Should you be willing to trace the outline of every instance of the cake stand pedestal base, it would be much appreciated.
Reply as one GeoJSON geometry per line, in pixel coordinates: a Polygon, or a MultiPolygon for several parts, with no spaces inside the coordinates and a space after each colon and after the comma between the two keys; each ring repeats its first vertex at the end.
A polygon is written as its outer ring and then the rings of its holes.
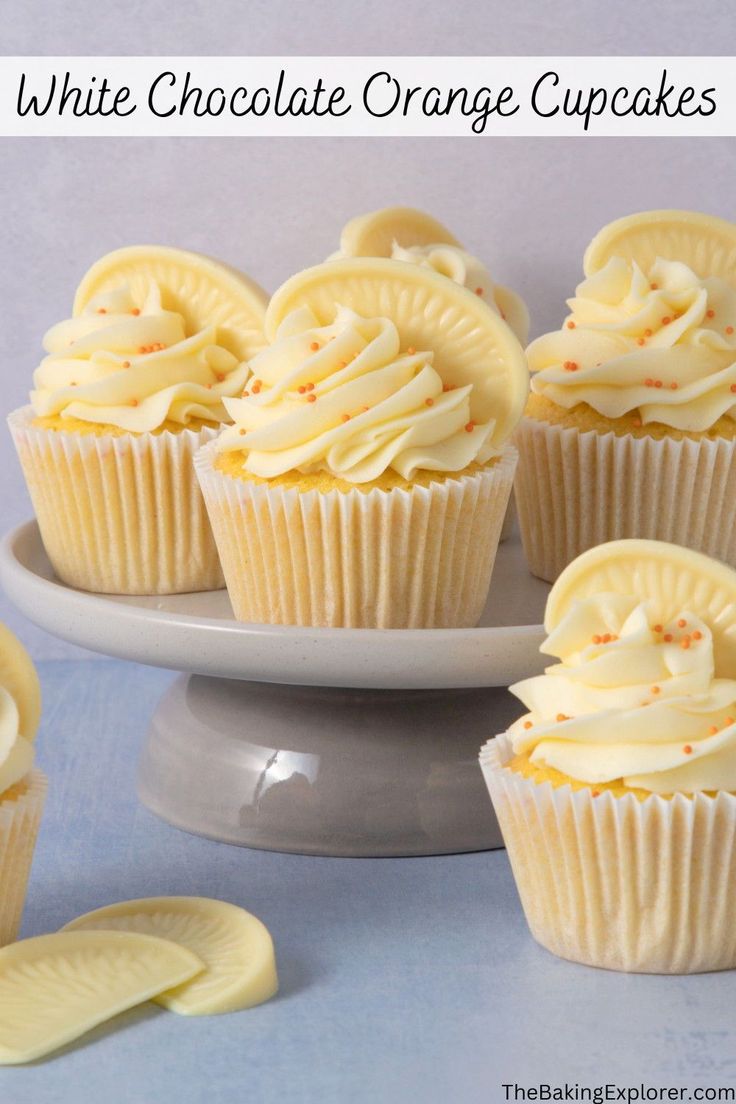
{"type": "Polygon", "coordinates": [[[503,731],[519,711],[519,704],[504,689],[380,690],[322,688],[239,681],[184,674],[177,679],[159,705],[151,723],[139,770],[139,797],[148,808],[169,823],[192,833],[244,846],[288,852],[336,856],[404,856],[475,851],[503,846],[478,763],[479,748],[494,732],[503,731]]]}

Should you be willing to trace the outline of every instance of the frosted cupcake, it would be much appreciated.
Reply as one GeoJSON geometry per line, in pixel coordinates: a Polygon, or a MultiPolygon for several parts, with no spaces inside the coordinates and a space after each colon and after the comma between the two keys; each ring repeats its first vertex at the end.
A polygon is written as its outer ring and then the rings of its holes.
{"type": "Polygon", "coordinates": [[[33,742],[40,718],[41,704],[40,687],[35,669],[26,651],[8,628],[0,623],[0,946],[13,942],[17,936],[22,916],[31,865],[44,805],[47,782],[42,772],[35,768],[33,742]]]}
{"type": "Polygon", "coordinates": [[[134,247],[110,253],[91,268],[77,291],[72,318],[53,326],[44,337],[45,356],[35,373],[30,406],[12,413],[9,422],[47,552],[57,575],[69,585],[99,592],[157,594],[213,589],[224,585],[216,549],[193,469],[193,454],[228,420],[223,400],[241,392],[248,373],[246,362],[265,343],[262,328],[266,297],[247,277],[203,256],[163,247],[134,247]]]}
{"type": "Polygon", "coordinates": [[[527,374],[523,353],[511,330],[470,292],[421,267],[378,258],[332,261],[294,276],[273,296],[266,316],[266,332],[272,344],[251,362],[252,374],[243,397],[225,402],[234,425],[198,453],[196,463],[236,617],[248,621],[340,627],[417,627],[473,625],[484,605],[516,462],[516,452],[507,442],[526,400],[527,374]]]}
{"type": "Polygon", "coordinates": [[[687,973],[736,967],[736,572],[700,554],[665,543],[633,540],[608,543],[581,555],[560,577],[549,595],[545,623],[549,635],[541,651],[557,660],[543,674],[510,687],[528,710],[509,731],[486,744],[480,759],[533,936],[545,947],[564,958],[611,969],[660,973],[687,973]]]}
{"type": "Polygon", "coordinates": [[[723,523],[723,511],[736,497],[736,225],[686,212],[651,212],[607,226],[589,247],[585,262],[586,279],[579,285],[561,330],[538,338],[528,348],[532,395],[515,439],[520,451],[516,496],[525,551],[532,573],[550,581],[579,553],[607,539],[637,537],[672,540],[736,565],[736,527],[723,523]]]}

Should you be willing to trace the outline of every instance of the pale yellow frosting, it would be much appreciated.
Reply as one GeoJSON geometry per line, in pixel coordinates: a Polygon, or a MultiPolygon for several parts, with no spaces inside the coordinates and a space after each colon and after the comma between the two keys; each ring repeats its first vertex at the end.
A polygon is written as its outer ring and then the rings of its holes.
{"type": "Polygon", "coordinates": [[[662,794],[736,789],[736,680],[714,677],[713,637],[707,623],[686,610],[667,624],[658,624],[649,603],[628,595],[602,594],[574,602],[541,649],[560,660],[541,675],[515,684],[510,689],[530,711],[511,728],[514,753],[531,752],[531,762],[547,765],[577,780],[592,783],[622,779],[627,786],[662,794]]]}
{"type": "Polygon", "coordinates": [[[637,409],[643,425],[654,421],[679,430],[699,432],[711,428],[723,415],[736,420],[736,289],[718,277],[700,279],[686,264],[658,259],[647,273],[635,263],[614,257],[597,273],[581,283],[569,303],[570,312],[560,331],[547,334],[532,342],[527,351],[533,391],[568,409],[583,402],[607,418],[618,418],[637,409]]]}
{"type": "Polygon", "coordinates": [[[20,721],[18,707],[13,697],[4,687],[0,686],[0,797],[7,790],[25,777],[32,768],[34,757],[34,750],[31,741],[22,735],[19,730],[20,721]]]}
{"type": "Polygon", "coordinates": [[[339,308],[333,323],[322,327],[308,307],[290,313],[279,328],[276,342],[249,362],[253,373],[245,397],[225,400],[225,406],[234,423],[218,437],[218,448],[223,451],[243,451],[243,470],[269,479],[291,471],[310,473],[324,471],[355,484],[373,480],[390,468],[409,480],[417,470],[459,472],[474,462],[484,463],[498,454],[490,442],[495,422],[475,425],[469,418],[471,385],[445,390],[429,351],[402,349],[396,325],[387,318],[366,319],[346,308],[339,308]]]}
{"type": "Polygon", "coordinates": [[[160,290],[152,280],[144,302],[136,305],[126,287],[94,297],[79,316],[57,324],[46,333],[43,343],[47,354],[35,372],[31,402],[38,417],[55,415],[114,426],[133,433],[151,432],[169,421],[185,426],[192,421],[224,422],[228,419],[222,399],[240,393],[248,375],[247,365],[239,363],[234,355],[218,344],[216,327],[207,327],[187,338],[181,315],[162,308],[160,290]]]}

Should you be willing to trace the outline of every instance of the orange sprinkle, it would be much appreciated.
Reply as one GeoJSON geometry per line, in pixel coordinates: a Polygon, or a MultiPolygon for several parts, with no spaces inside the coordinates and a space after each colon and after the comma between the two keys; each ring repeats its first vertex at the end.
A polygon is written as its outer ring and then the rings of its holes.
{"type": "Polygon", "coordinates": [[[730,725],[734,724],[734,718],[730,716],[725,717],[725,723],[726,725],[730,725]]]}
{"type": "Polygon", "coordinates": [[[654,384],[655,388],[662,388],[663,384],[662,380],[655,380],[654,384]]]}
{"type": "Polygon", "coordinates": [[[646,378],[644,382],[646,387],[650,387],[650,388],[654,386],[654,380],[650,378],[646,378]]]}
{"type": "Polygon", "coordinates": [[[670,324],[672,320],[670,316],[666,316],[661,319],[661,324],[664,326],[670,324]]]}
{"type": "Polygon", "coordinates": [[[317,401],[317,397],[313,394],[308,394],[306,400],[308,402],[313,403],[317,401]]]}
{"type": "Polygon", "coordinates": [[[693,749],[691,745],[687,744],[683,747],[683,750],[684,754],[689,755],[692,753],[693,749]]]}
{"type": "Polygon", "coordinates": [[[252,386],[260,389],[262,386],[262,381],[259,379],[254,379],[252,382],[252,386]]]}
{"type": "Polygon", "coordinates": [[[475,424],[473,421],[469,421],[465,426],[464,428],[466,432],[473,432],[474,428],[475,428],[475,424]]]}
{"type": "Polygon", "coordinates": [[[569,719],[571,719],[562,713],[558,713],[556,718],[557,722],[563,722],[569,719]]]}
{"type": "Polygon", "coordinates": [[[604,644],[610,643],[611,639],[611,637],[610,633],[605,633],[602,639],[602,640],[604,644]]]}
{"type": "Polygon", "coordinates": [[[702,632],[699,630],[695,630],[692,634],[692,638],[697,641],[698,640],[702,639],[702,632]]]}
{"type": "Polygon", "coordinates": [[[320,348],[320,344],[316,341],[314,341],[310,343],[310,349],[313,351],[318,351],[320,348]]]}
{"type": "Polygon", "coordinates": [[[252,394],[257,395],[261,392],[261,384],[257,382],[252,384],[252,394]]]}
{"type": "Polygon", "coordinates": [[[576,325],[574,321],[567,321],[566,325],[568,329],[574,329],[576,325]]]}
{"type": "Polygon", "coordinates": [[[315,386],[316,385],[312,382],[307,382],[305,386],[307,392],[310,392],[314,390],[315,386]]]}
{"type": "Polygon", "coordinates": [[[130,366],[130,361],[126,361],[128,360],[122,362],[122,368],[126,369],[131,367],[130,366]]]}
{"type": "Polygon", "coordinates": [[[725,332],[730,335],[734,333],[734,327],[732,326],[728,326],[725,328],[725,332]]]}
{"type": "Polygon", "coordinates": [[[596,789],[595,789],[591,791],[591,795],[594,799],[600,796],[600,791],[596,789]]]}
{"type": "Polygon", "coordinates": [[[658,290],[659,285],[656,283],[651,283],[650,286],[651,290],[658,290]]]}
{"type": "Polygon", "coordinates": [[[680,644],[681,648],[686,650],[690,648],[691,644],[690,638],[689,636],[685,636],[681,639],[680,644]]]}
{"type": "Polygon", "coordinates": [[[637,344],[641,346],[645,345],[645,339],[642,337],[637,339],[637,344]]]}
{"type": "Polygon", "coordinates": [[[215,376],[217,382],[222,382],[224,381],[226,377],[224,373],[218,372],[215,376]]]}
{"type": "Polygon", "coordinates": [[[98,308],[97,313],[102,314],[106,314],[107,312],[106,308],[98,308]]]}
{"type": "Polygon", "coordinates": [[[475,290],[475,294],[479,296],[483,296],[483,288],[478,286],[475,290]]]}
{"type": "Polygon", "coordinates": [[[247,431],[243,428],[240,428],[239,430],[239,434],[241,435],[245,435],[247,431]]]}
{"type": "Polygon", "coordinates": [[[532,722],[528,721],[525,721],[523,727],[527,730],[533,727],[532,722]]]}
{"type": "Polygon", "coordinates": [[[138,406],[138,399],[134,398],[130,400],[130,404],[133,408],[138,406]]]}
{"type": "Polygon", "coordinates": [[[133,308],[130,313],[134,316],[139,316],[141,312],[139,308],[133,308]]]}
{"type": "Polygon", "coordinates": [[[610,641],[614,642],[618,640],[619,638],[617,634],[610,634],[610,641]]]}
{"type": "Polygon", "coordinates": [[[657,633],[662,633],[664,627],[660,624],[658,624],[653,627],[653,631],[657,633]]]}
{"type": "Polygon", "coordinates": [[[432,398],[429,398],[425,399],[425,404],[429,407],[433,406],[434,404],[434,399],[432,398]]]}
{"type": "Polygon", "coordinates": [[[212,383],[208,383],[205,385],[207,389],[212,389],[213,384],[212,383]]]}
{"type": "Polygon", "coordinates": [[[709,735],[715,735],[718,733],[718,729],[716,725],[711,725],[709,728],[709,735]]]}
{"type": "Polygon", "coordinates": [[[687,624],[686,620],[681,618],[677,622],[677,626],[680,628],[685,628],[687,624]]]}
{"type": "Polygon", "coordinates": [[[663,640],[668,643],[673,641],[673,635],[669,633],[665,634],[664,635],[663,640]]]}
{"type": "Polygon", "coordinates": [[[414,347],[410,345],[407,349],[407,354],[410,355],[414,355],[416,351],[414,347]]]}
{"type": "Polygon", "coordinates": [[[598,645],[602,642],[602,637],[597,634],[592,637],[592,640],[593,644],[598,645]]]}
{"type": "Polygon", "coordinates": [[[650,329],[645,329],[644,333],[645,337],[651,337],[652,335],[652,330],[650,329]]]}
{"type": "Polygon", "coordinates": [[[344,423],[350,420],[351,416],[349,413],[343,413],[341,416],[341,421],[344,423]]]}
{"type": "Polygon", "coordinates": [[[716,316],[715,315],[715,310],[711,308],[706,311],[706,316],[711,319],[716,316]]]}
{"type": "Polygon", "coordinates": [[[730,390],[732,393],[736,393],[736,384],[734,384],[730,386],[730,390]]]}
{"type": "Polygon", "coordinates": [[[641,418],[637,417],[636,417],[632,419],[632,424],[635,428],[639,428],[643,425],[642,424],[641,418]]]}
{"type": "Polygon", "coordinates": [[[566,371],[570,371],[572,372],[577,371],[579,366],[576,362],[568,360],[564,362],[563,366],[566,371]]]}
{"type": "Polygon", "coordinates": [[[670,389],[675,390],[677,390],[679,385],[676,381],[674,381],[670,383],[670,389]]]}
{"type": "Polygon", "coordinates": [[[658,685],[654,685],[650,688],[650,692],[655,695],[659,694],[660,692],[660,688],[658,685]]]}
{"type": "Polygon", "coordinates": [[[443,393],[447,393],[453,390],[454,390],[454,385],[453,385],[447,383],[443,384],[443,393]]]}
{"type": "Polygon", "coordinates": [[[342,369],[343,368],[347,367],[347,363],[349,362],[342,360],[344,361],[340,361],[339,365],[342,369]]]}
{"type": "Polygon", "coordinates": [[[303,384],[298,387],[298,393],[301,394],[305,394],[306,392],[306,388],[303,384]]]}

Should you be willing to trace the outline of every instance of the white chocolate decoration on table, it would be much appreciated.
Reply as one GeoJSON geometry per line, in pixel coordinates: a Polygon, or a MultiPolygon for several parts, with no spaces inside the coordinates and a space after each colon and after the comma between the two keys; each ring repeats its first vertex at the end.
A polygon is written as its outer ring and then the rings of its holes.
{"type": "Polygon", "coordinates": [[[273,942],[267,929],[260,920],[240,907],[223,901],[193,897],[161,897],[122,902],[102,908],[78,918],[65,927],[65,931],[108,930],[135,932],[166,938],[190,949],[204,964],[204,970],[192,980],[156,996],[156,1002],[173,1011],[186,1015],[219,1014],[252,1007],[271,999],[279,991],[273,942]]]}
{"type": "Polygon", "coordinates": [[[47,355],[35,372],[31,400],[36,416],[60,415],[98,424],[111,425],[137,434],[155,430],[168,421],[184,426],[196,419],[220,424],[228,419],[222,399],[240,393],[248,375],[248,367],[218,343],[217,327],[208,326],[187,338],[183,318],[179,313],[163,309],[159,285],[150,281],[144,300],[136,301],[127,287],[99,294],[86,305],[80,315],[51,327],[43,339],[47,355]]]}
{"type": "Polygon", "coordinates": [[[685,263],[658,259],[646,273],[635,263],[614,257],[599,271],[582,282],[569,302],[570,314],[559,331],[547,334],[532,342],[527,351],[532,390],[568,410],[583,402],[609,419],[637,411],[642,424],[657,422],[679,430],[698,432],[708,430],[723,416],[736,420],[736,288],[719,277],[699,278],[685,263]]]}
{"type": "Polygon", "coordinates": [[[174,943],[147,935],[118,932],[59,932],[22,941],[0,949],[0,1065],[29,1062],[52,1052],[120,1013],[192,978],[202,970],[202,963],[191,951],[174,943]]]}
{"type": "Polygon", "coordinates": [[[226,400],[226,409],[235,424],[217,439],[220,451],[244,451],[243,469],[261,477],[273,477],[289,471],[311,472],[324,471],[356,484],[374,480],[390,467],[408,480],[419,470],[458,472],[474,462],[485,463],[498,453],[491,440],[495,423],[475,424],[470,414],[471,385],[457,388],[445,383],[434,368],[432,352],[402,347],[397,328],[389,318],[365,319],[346,307],[339,308],[333,323],[323,327],[306,306],[291,313],[280,326],[274,344],[251,361],[253,377],[243,398],[226,400]]]}
{"type": "Polygon", "coordinates": [[[40,717],[41,703],[40,685],[35,668],[26,650],[7,627],[0,623],[0,795],[25,778],[31,770],[34,760],[33,740],[36,734],[40,717]]]}

